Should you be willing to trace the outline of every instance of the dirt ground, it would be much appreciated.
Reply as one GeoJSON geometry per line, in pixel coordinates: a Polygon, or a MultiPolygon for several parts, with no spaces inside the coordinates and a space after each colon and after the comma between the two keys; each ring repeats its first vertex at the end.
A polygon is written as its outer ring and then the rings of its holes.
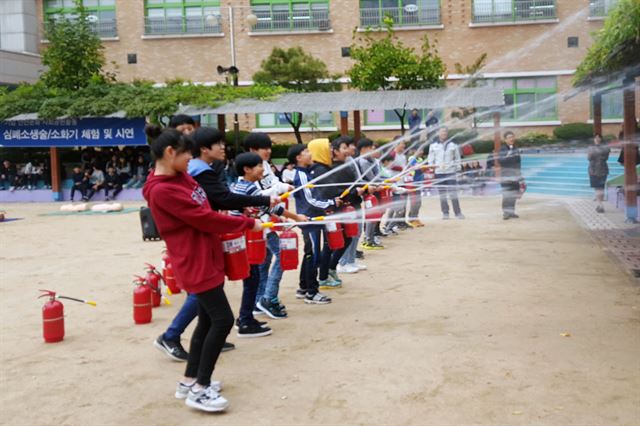
{"type": "MultiPolygon", "coordinates": [[[[640,288],[604,252],[561,203],[528,197],[520,204],[520,220],[502,221],[497,197],[462,199],[466,221],[442,221],[435,200],[427,200],[421,212],[429,219],[426,227],[384,240],[387,250],[366,253],[367,270],[344,278],[344,288],[331,292],[335,303],[325,306],[306,305],[294,297],[298,274],[286,271],[280,292],[291,318],[270,322],[274,335],[253,339],[229,338],[238,348],[222,355],[213,377],[224,382],[224,393],[232,407],[224,414],[212,415],[194,411],[172,396],[185,364],[170,361],[151,344],[164,329],[182,304],[183,295],[171,296],[172,305],[155,308],[151,325],[134,326],[132,318],[132,274],[141,274],[144,261],[158,264],[163,242],[142,242],[138,213],[98,216],[40,216],[58,210],[57,204],[5,205],[9,217],[25,219],[0,224],[0,260],[1,364],[0,421],[4,424],[54,425],[143,424],[167,425],[358,424],[437,424],[640,425],[640,288]],[[65,301],[66,338],[62,343],[44,344],[41,334],[41,300],[36,300],[39,288],[55,289],[62,294],[96,300],[97,308],[65,301]]],[[[233,281],[225,286],[235,312],[238,308],[242,284],[233,281]]]]}

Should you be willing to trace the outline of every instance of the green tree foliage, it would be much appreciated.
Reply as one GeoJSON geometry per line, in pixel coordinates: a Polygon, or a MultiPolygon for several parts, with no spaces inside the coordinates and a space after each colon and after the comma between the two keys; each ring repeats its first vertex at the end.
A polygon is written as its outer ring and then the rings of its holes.
{"type": "MultiPolygon", "coordinates": [[[[277,85],[292,91],[301,92],[338,91],[342,88],[336,81],[339,76],[330,74],[325,63],[309,54],[299,46],[286,49],[274,48],[269,56],[261,64],[261,70],[255,73],[253,77],[254,82],[269,85],[277,85]]],[[[285,117],[293,129],[298,142],[302,144],[302,140],[299,129],[304,120],[302,112],[290,112],[285,112],[285,117]]]]}
{"type": "Polygon", "coordinates": [[[87,16],[86,11],[82,6],[80,1],[76,0],[76,15],[70,18],[66,17],[48,21],[45,25],[45,37],[49,42],[43,54],[42,59],[43,64],[48,66],[48,70],[44,72],[41,78],[47,87],[71,90],[77,89],[87,86],[93,81],[103,81],[111,76],[103,74],[102,69],[105,63],[102,44],[99,37],[91,28],[87,16]]]}
{"type": "Polygon", "coordinates": [[[0,93],[0,120],[24,113],[38,113],[39,117],[45,119],[53,119],[63,116],[79,117],[86,116],[102,116],[122,111],[129,117],[147,117],[155,121],[160,117],[174,114],[180,105],[213,106],[243,98],[267,99],[283,92],[283,88],[258,85],[246,87],[196,85],[186,82],[173,82],[162,87],[156,87],[152,82],[140,81],[131,84],[121,83],[93,82],[79,90],[71,90],[47,87],[42,81],[32,85],[24,84],[12,91],[0,93]]]}
{"type": "MultiPolygon", "coordinates": [[[[446,66],[438,55],[437,48],[431,44],[426,34],[423,39],[418,53],[414,48],[406,46],[395,35],[392,19],[388,17],[384,19],[385,30],[382,36],[368,28],[364,34],[354,33],[354,43],[351,47],[351,57],[355,63],[347,73],[351,80],[351,85],[356,88],[369,91],[382,90],[401,90],[438,88],[444,86],[444,82],[441,78],[446,72],[446,66]]],[[[401,110],[395,110],[401,122],[401,132],[405,132],[405,124],[406,108],[401,110]]]]}
{"type": "Polygon", "coordinates": [[[636,66],[640,64],[640,0],[619,0],[616,6],[609,12],[602,29],[595,33],[595,42],[589,49],[587,55],[578,67],[573,81],[575,85],[586,84],[590,83],[593,78],[617,72],[631,66],[636,66]]]}

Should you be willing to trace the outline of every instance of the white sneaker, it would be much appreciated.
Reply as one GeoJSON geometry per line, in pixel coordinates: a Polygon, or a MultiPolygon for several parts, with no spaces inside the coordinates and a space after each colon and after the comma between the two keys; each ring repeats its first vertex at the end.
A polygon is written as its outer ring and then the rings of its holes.
{"type": "Polygon", "coordinates": [[[360,269],[356,264],[352,263],[350,264],[340,265],[340,263],[337,267],[337,272],[339,273],[343,273],[350,274],[357,273],[360,269]]]}
{"type": "Polygon", "coordinates": [[[223,411],[229,406],[229,402],[210,386],[195,393],[192,389],[189,392],[185,402],[187,406],[209,412],[218,412],[223,411]]]}
{"type": "MultiPolygon", "coordinates": [[[[195,382],[190,385],[185,384],[181,382],[178,382],[175,393],[175,399],[186,399],[195,382]]],[[[219,393],[222,389],[222,381],[211,381],[210,387],[215,391],[219,393]]]]}
{"type": "Polygon", "coordinates": [[[354,265],[360,270],[367,270],[367,266],[364,264],[357,262],[355,262],[354,265]]]}

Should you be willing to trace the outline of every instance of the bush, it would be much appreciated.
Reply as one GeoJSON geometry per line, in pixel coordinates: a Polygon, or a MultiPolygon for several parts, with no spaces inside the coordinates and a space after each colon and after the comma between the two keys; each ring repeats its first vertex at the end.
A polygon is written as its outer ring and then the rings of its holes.
{"type": "Polygon", "coordinates": [[[479,154],[483,154],[492,152],[494,147],[494,141],[492,140],[482,140],[478,141],[475,141],[471,143],[472,148],[473,146],[474,153],[479,154]]]}
{"type": "MultiPolygon", "coordinates": [[[[333,132],[328,135],[327,138],[331,141],[341,136],[341,132],[339,130],[334,132],[333,132]]],[[[355,138],[355,132],[351,130],[348,132],[348,136],[355,138]]],[[[365,133],[363,132],[361,132],[361,138],[365,138],[367,137],[365,133]]]]}
{"type": "Polygon", "coordinates": [[[532,132],[521,136],[517,138],[517,142],[519,146],[525,147],[555,144],[559,142],[556,138],[543,133],[532,132]]]}
{"type": "Polygon", "coordinates": [[[461,128],[454,128],[450,129],[448,133],[450,138],[454,138],[455,142],[458,144],[463,144],[467,142],[471,141],[477,138],[478,133],[475,129],[461,128]]]}
{"type": "Polygon", "coordinates": [[[277,158],[285,158],[285,160],[287,156],[287,152],[290,147],[294,145],[295,144],[274,144],[272,147],[272,152],[271,157],[272,159],[277,158]]]}
{"type": "Polygon", "coordinates": [[[592,139],[594,130],[592,124],[582,123],[568,123],[568,124],[560,126],[554,129],[554,134],[556,138],[564,140],[583,140],[592,139]]]}

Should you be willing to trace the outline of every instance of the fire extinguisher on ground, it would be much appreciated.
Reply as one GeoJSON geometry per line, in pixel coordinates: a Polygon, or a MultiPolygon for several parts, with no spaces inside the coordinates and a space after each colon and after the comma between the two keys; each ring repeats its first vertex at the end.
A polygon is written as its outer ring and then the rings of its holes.
{"type": "Polygon", "coordinates": [[[57,299],[65,299],[96,306],[96,303],[92,301],[88,301],[70,297],[58,295],[54,291],[46,290],[39,290],[44,293],[38,298],[49,297],[49,299],[42,308],[43,324],[43,337],[46,343],[55,343],[63,340],[65,332],[64,325],[64,305],[57,299]]]}
{"type": "Polygon", "coordinates": [[[173,267],[169,256],[166,250],[165,250],[162,257],[163,264],[162,275],[163,280],[165,284],[169,290],[170,294],[177,294],[181,292],[181,288],[177,285],[177,281],[173,272],[173,267]]]}
{"type": "Polygon", "coordinates": [[[143,277],[136,276],[133,282],[135,286],[133,294],[133,316],[135,324],[145,324],[151,322],[152,318],[152,289],[148,282],[143,277]]]}
{"type": "Polygon", "coordinates": [[[171,305],[169,301],[166,297],[162,296],[161,281],[163,281],[162,276],[157,270],[154,265],[148,264],[150,263],[145,263],[145,268],[147,272],[145,279],[149,284],[153,292],[152,299],[153,303],[153,307],[158,307],[161,303],[163,299],[167,305],[171,305]]]}

